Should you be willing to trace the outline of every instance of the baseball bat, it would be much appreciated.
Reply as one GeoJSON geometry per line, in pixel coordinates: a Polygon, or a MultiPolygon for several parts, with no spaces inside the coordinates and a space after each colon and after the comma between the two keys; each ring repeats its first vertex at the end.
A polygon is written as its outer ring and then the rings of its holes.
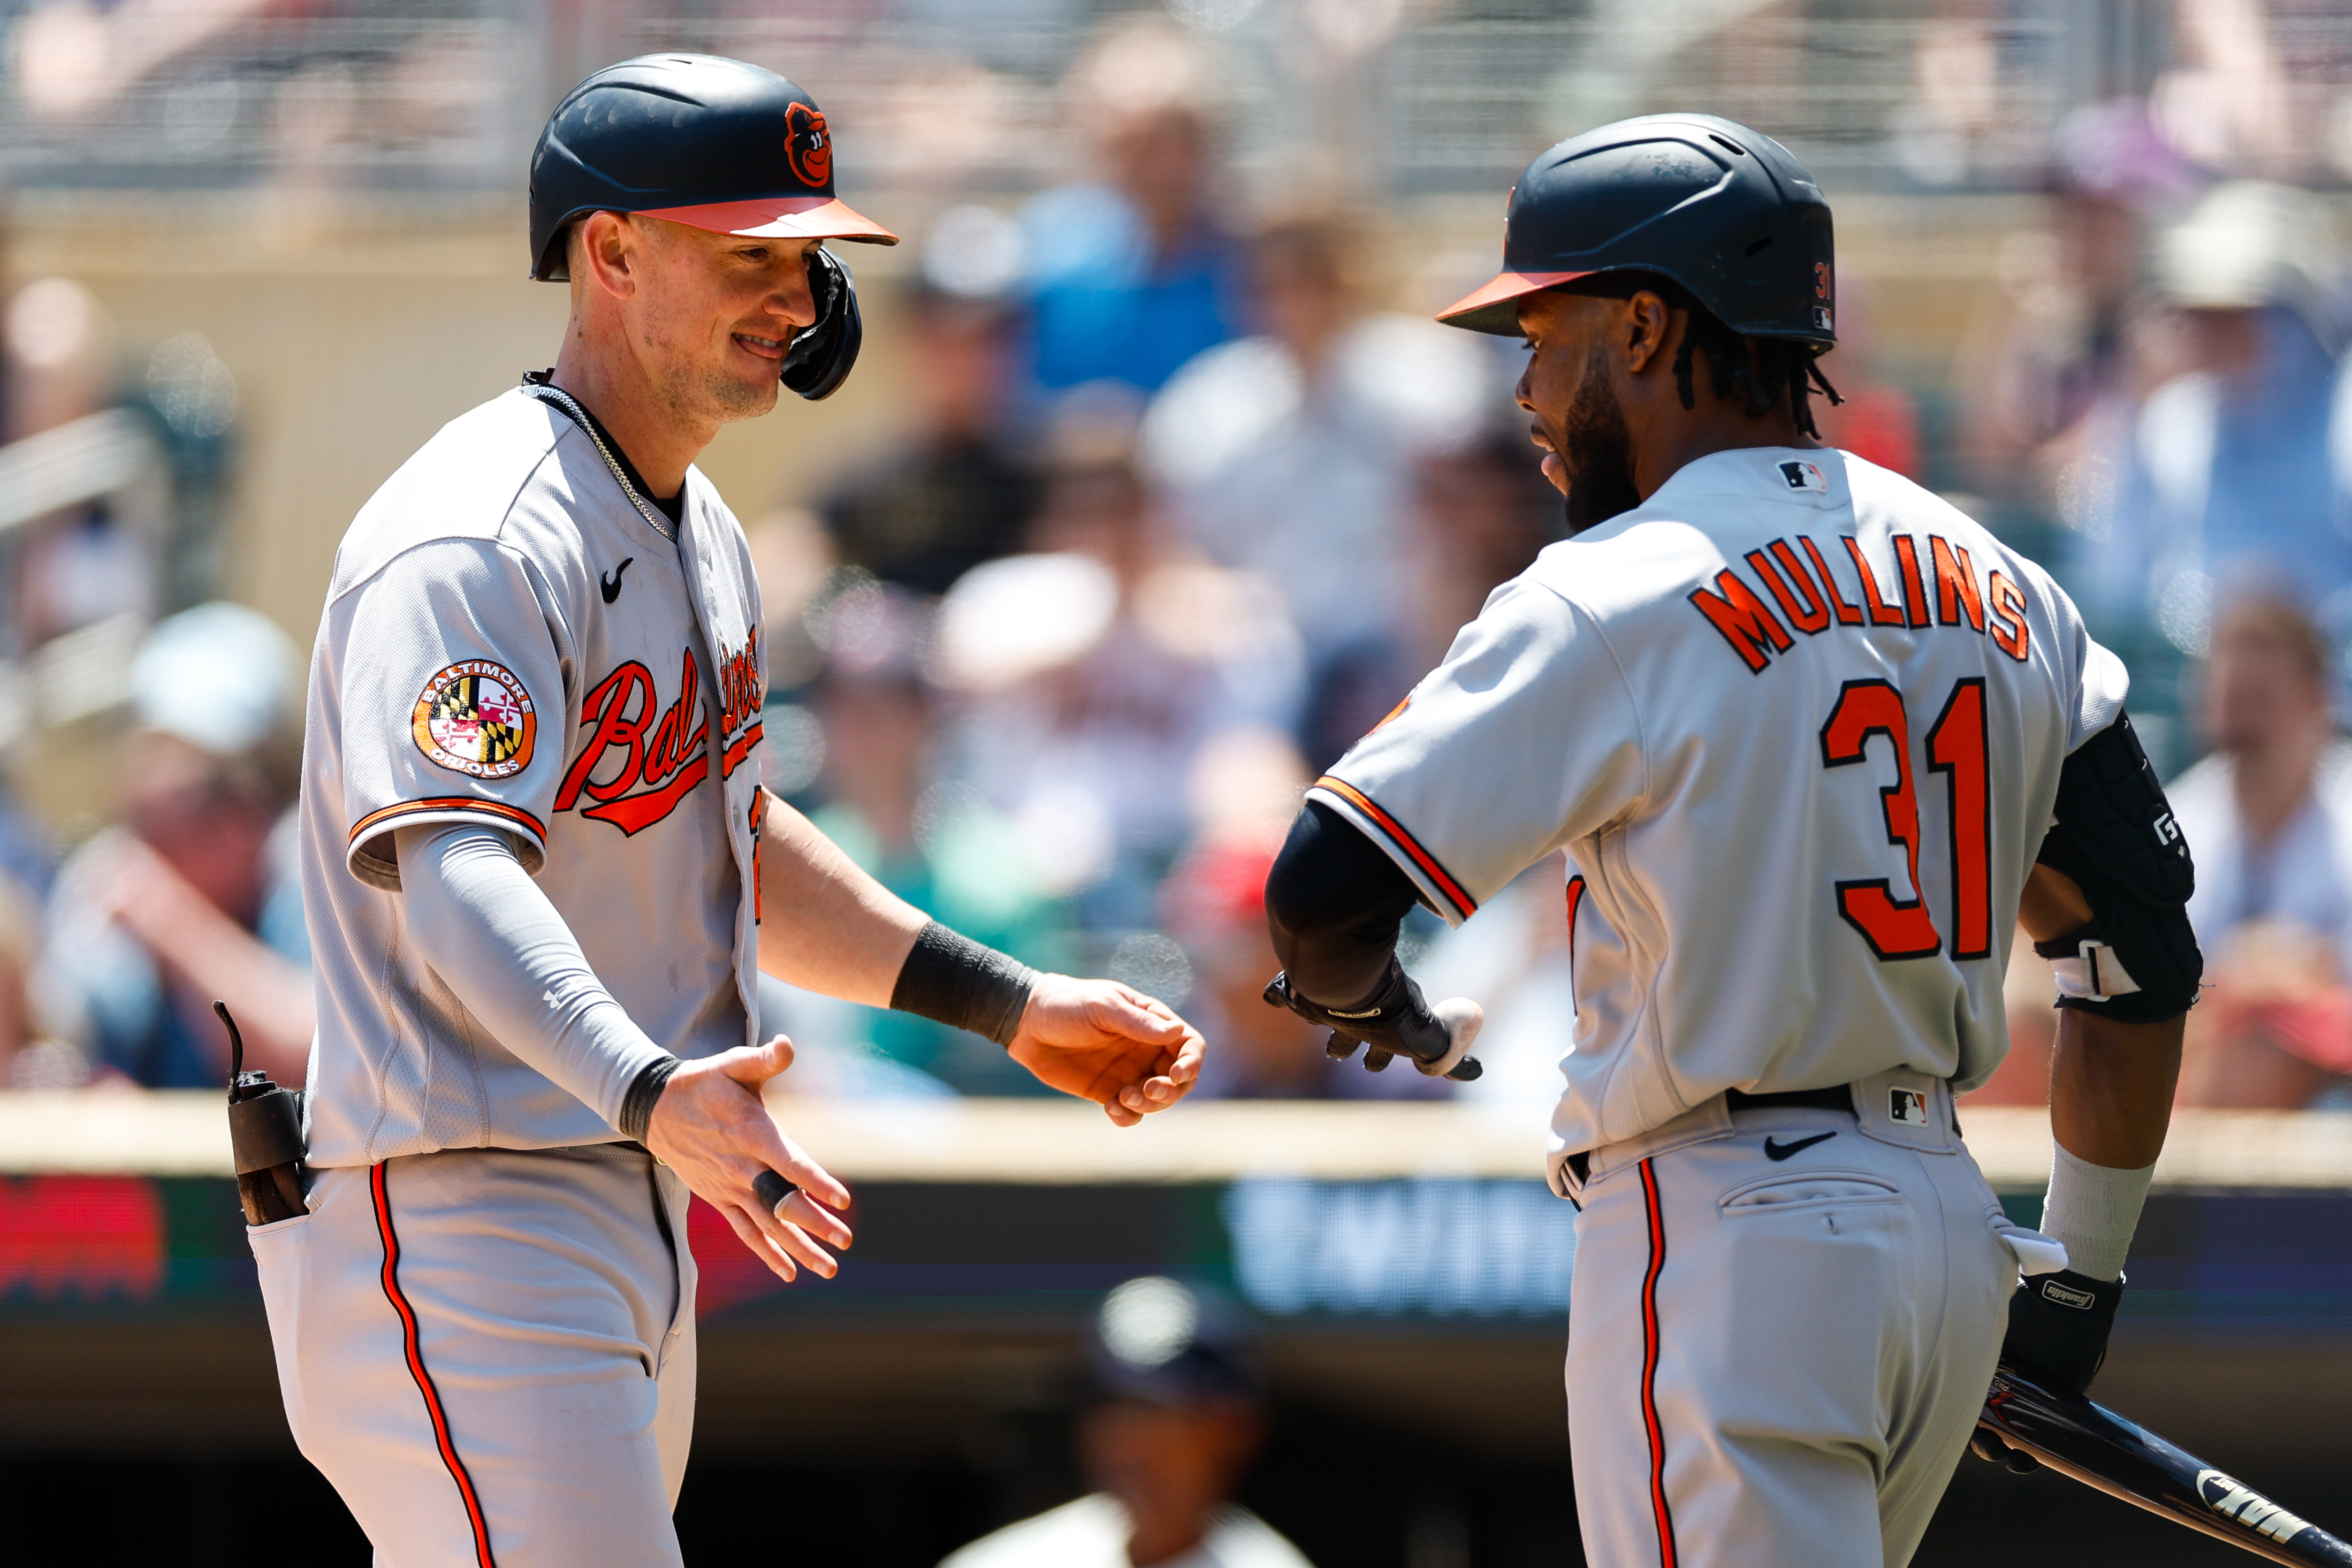
{"type": "Polygon", "coordinates": [[[1979,1423],[2001,1441],[2069,1478],[2289,1568],[2352,1565],[2352,1547],[2204,1461],[2083,1396],[2052,1388],[2004,1361],[2000,1364],[1979,1423]]]}

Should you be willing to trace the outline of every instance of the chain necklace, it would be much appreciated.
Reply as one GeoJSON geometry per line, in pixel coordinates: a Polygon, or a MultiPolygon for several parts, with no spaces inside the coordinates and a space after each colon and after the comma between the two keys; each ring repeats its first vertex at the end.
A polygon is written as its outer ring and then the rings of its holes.
{"type": "Polygon", "coordinates": [[[522,389],[526,395],[557,406],[588,437],[628,500],[644,520],[674,546],[678,542],[678,533],[660,510],[643,496],[608,445],[592,416],[572,395],[549,382],[526,376],[522,389]]]}

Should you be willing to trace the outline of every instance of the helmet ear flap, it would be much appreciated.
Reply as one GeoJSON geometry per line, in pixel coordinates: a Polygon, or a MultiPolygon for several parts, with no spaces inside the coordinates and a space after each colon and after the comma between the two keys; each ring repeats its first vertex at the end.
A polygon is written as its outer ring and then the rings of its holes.
{"type": "Polygon", "coordinates": [[[781,372],[782,384],[807,401],[820,401],[831,395],[846,380],[862,347],[862,320],[853,280],[845,264],[820,246],[808,252],[807,269],[815,312],[815,321],[794,335],[787,348],[781,372]]]}

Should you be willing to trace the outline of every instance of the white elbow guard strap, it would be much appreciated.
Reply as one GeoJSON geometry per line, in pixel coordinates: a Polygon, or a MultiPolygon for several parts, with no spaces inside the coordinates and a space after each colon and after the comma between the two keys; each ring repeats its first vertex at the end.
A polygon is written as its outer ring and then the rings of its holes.
{"type": "Polygon", "coordinates": [[[2153,1022],[2178,1016],[2195,1003],[2203,961],[2185,910],[2195,879],[2190,852],[2126,716],[2119,714],[2114,723],[2065,759],[2052,826],[2037,858],[2074,880],[2092,908],[2092,921],[2059,941],[2035,943],[2035,952],[2052,961],[2059,981],[2059,1006],[2082,1008],[2125,1022],[2153,1022]]]}

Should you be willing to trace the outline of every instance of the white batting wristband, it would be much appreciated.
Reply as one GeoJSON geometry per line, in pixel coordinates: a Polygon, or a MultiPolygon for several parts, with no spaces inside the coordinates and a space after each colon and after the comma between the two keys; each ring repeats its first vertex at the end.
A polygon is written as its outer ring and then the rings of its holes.
{"type": "Polygon", "coordinates": [[[1455,997],[1436,1004],[1432,1010],[1433,1015],[1447,1030],[1451,1048],[1444,1057],[1433,1062],[1416,1062],[1417,1069],[1425,1076],[1444,1077],[1464,1059],[1484,1026],[1484,1012],[1480,1005],[1468,998],[1455,997]]]}
{"type": "Polygon", "coordinates": [[[2112,947],[2104,942],[2088,939],[2080,942],[2075,956],[2050,959],[2061,996],[2079,1000],[2104,1001],[2137,993],[2142,989],[2129,974],[2112,947]]]}

